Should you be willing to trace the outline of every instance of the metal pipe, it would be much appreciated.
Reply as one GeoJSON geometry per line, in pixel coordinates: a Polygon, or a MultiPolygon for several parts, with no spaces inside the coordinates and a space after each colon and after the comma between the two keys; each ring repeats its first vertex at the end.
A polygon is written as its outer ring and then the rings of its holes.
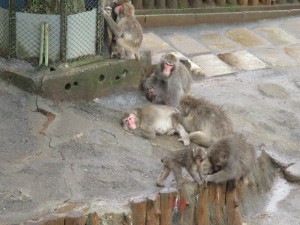
{"type": "Polygon", "coordinates": [[[44,32],[45,28],[44,30],[45,27],[43,22],[41,25],[40,41],[40,49],[39,62],[39,66],[41,66],[43,62],[44,46],[44,38],[45,30],[44,32]]]}
{"type": "Polygon", "coordinates": [[[48,60],[49,50],[48,52],[49,48],[49,25],[46,21],[44,24],[45,28],[45,33],[44,31],[45,35],[45,66],[48,67],[48,60]]]}

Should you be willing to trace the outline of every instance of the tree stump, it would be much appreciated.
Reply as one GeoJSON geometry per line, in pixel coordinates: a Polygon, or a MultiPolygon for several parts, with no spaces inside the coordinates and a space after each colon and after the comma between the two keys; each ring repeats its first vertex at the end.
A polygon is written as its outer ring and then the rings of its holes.
{"type": "Polygon", "coordinates": [[[97,213],[95,212],[93,213],[88,214],[87,221],[86,220],[86,225],[98,225],[99,223],[99,217],[97,213]]]}

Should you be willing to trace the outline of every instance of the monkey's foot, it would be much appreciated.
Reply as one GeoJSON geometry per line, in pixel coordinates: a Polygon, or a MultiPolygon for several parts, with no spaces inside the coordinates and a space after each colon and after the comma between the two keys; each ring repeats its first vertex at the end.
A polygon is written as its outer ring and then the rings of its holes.
{"type": "Polygon", "coordinates": [[[184,146],[186,146],[190,145],[190,141],[189,138],[185,137],[178,139],[179,142],[183,142],[184,146]]]}
{"type": "Polygon", "coordinates": [[[165,187],[165,185],[164,184],[160,182],[156,182],[156,185],[159,187],[165,187]]]}
{"type": "Polygon", "coordinates": [[[168,130],[167,135],[169,135],[170,136],[175,134],[176,131],[177,130],[173,129],[169,131],[168,130]]]}

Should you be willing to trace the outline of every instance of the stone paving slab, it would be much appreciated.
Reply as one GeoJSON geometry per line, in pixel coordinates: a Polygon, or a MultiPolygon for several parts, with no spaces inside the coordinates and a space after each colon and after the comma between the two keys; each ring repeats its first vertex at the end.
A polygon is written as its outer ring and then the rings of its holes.
{"type": "Polygon", "coordinates": [[[226,37],[240,44],[245,47],[256,47],[261,46],[268,45],[268,42],[257,35],[248,29],[244,28],[235,28],[237,29],[232,29],[227,31],[225,34],[226,37]]]}
{"type": "Polygon", "coordinates": [[[167,43],[162,39],[160,37],[153,33],[147,33],[143,35],[142,49],[149,50],[153,53],[169,50],[173,50],[173,48],[167,43]]]}
{"type": "Polygon", "coordinates": [[[300,63],[300,44],[296,45],[290,46],[284,48],[285,53],[292,57],[294,60],[298,62],[299,65],[300,63]]]}
{"type": "Polygon", "coordinates": [[[264,61],[272,66],[285,67],[290,67],[297,66],[297,62],[286,54],[285,53],[282,49],[268,48],[259,48],[261,49],[256,49],[250,52],[253,54],[264,61]]]}
{"type": "Polygon", "coordinates": [[[234,73],[236,72],[236,70],[225,63],[216,56],[212,54],[208,54],[204,55],[201,55],[193,57],[192,60],[194,62],[198,65],[204,70],[206,77],[209,77],[223,75],[234,73]]]}
{"type": "MultiPolygon", "coordinates": [[[[260,27],[262,28],[258,28],[254,31],[256,31],[260,34],[270,42],[275,45],[290,45],[294,44],[299,43],[299,40],[278,27],[260,27]]],[[[297,28],[300,29],[300,26],[297,28]]]]}
{"type": "Polygon", "coordinates": [[[181,52],[184,54],[188,55],[195,54],[208,53],[210,52],[209,49],[208,49],[192,38],[186,35],[176,34],[175,35],[171,35],[166,37],[170,42],[172,44],[181,52]]]}
{"type": "Polygon", "coordinates": [[[241,50],[243,51],[239,51],[221,54],[218,55],[219,58],[228,64],[235,67],[239,69],[250,71],[251,70],[263,69],[267,67],[267,64],[253,55],[247,51],[245,50],[241,50]]]}
{"type": "Polygon", "coordinates": [[[199,39],[207,44],[208,48],[212,50],[213,51],[221,52],[226,51],[231,51],[240,49],[241,47],[240,45],[230,40],[224,36],[220,34],[216,33],[210,33],[212,34],[208,34],[202,35],[199,37],[199,39]]]}
{"type": "Polygon", "coordinates": [[[281,25],[281,28],[289,33],[295,37],[300,39],[300,19],[291,19],[285,22],[281,25]]]}

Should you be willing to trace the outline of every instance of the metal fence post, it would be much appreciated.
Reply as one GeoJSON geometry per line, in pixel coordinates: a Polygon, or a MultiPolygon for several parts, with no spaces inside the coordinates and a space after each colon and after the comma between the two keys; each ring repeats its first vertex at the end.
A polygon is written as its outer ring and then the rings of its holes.
{"type": "Polygon", "coordinates": [[[9,48],[8,59],[15,58],[16,58],[16,0],[9,0],[9,48]]]}
{"type": "Polygon", "coordinates": [[[103,50],[104,38],[104,19],[102,11],[103,7],[103,0],[98,0],[97,15],[97,32],[96,30],[97,36],[97,54],[102,54],[103,50]]]}
{"type": "Polygon", "coordinates": [[[66,61],[67,45],[67,36],[66,38],[67,30],[67,23],[66,6],[66,0],[61,0],[60,3],[60,24],[60,55],[61,61],[65,62],[66,61]]]}

